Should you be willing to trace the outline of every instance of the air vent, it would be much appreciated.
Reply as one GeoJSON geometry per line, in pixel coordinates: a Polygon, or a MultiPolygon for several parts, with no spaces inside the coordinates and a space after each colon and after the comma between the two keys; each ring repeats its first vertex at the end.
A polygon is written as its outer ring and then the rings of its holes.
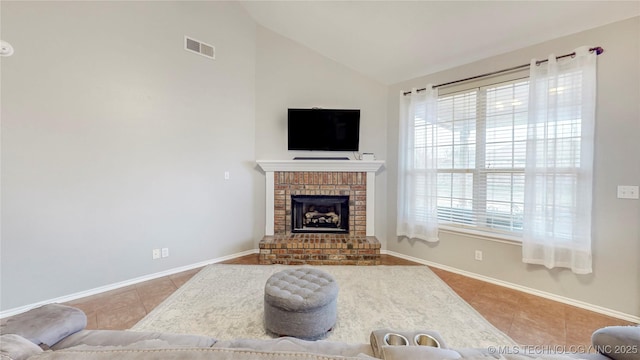
{"type": "Polygon", "coordinates": [[[189,37],[185,36],[185,50],[190,51],[209,58],[215,59],[215,47],[211,45],[202,42],[189,37]]]}

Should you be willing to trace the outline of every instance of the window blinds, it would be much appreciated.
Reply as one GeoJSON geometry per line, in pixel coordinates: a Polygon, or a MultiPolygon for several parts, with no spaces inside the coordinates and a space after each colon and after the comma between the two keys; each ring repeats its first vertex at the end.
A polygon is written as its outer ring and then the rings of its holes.
{"type": "Polygon", "coordinates": [[[416,113],[415,125],[416,129],[415,148],[416,157],[431,153],[437,157],[438,173],[437,179],[438,191],[438,218],[440,223],[494,232],[521,232],[524,195],[524,170],[527,128],[528,80],[519,80],[476,88],[440,96],[438,102],[438,121],[434,124],[426,123],[422,114],[416,113]]]}

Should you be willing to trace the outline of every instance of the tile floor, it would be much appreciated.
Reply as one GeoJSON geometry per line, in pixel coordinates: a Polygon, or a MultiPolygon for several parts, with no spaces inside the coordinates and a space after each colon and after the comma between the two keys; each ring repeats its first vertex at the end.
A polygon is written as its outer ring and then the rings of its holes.
{"type": "MultiPolygon", "coordinates": [[[[591,333],[600,327],[615,325],[630,325],[631,323],[546,299],[488,283],[438,269],[431,269],[466,301],[495,326],[521,345],[589,345],[591,333]]],[[[88,329],[129,329],[201,269],[192,270],[72,301],[66,304],[82,309],[88,316],[88,329]]],[[[382,255],[382,265],[421,265],[406,260],[387,255],[382,255]]],[[[230,264],[258,264],[260,258],[255,254],[223,262],[230,264]]]]}

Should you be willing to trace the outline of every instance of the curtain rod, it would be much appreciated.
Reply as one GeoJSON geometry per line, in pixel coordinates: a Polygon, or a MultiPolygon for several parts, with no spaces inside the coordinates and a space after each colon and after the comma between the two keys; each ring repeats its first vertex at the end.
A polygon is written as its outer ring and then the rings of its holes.
{"type": "MultiPolygon", "coordinates": [[[[453,81],[435,85],[431,88],[437,88],[463,82],[477,79],[520,69],[525,68],[530,66],[530,64],[524,64],[522,65],[516,66],[509,68],[491,72],[471,77],[453,81]]],[[[595,52],[597,56],[601,54],[605,51],[603,48],[598,46],[589,49],[590,52],[595,52]]],[[[574,51],[573,53],[557,56],[556,59],[559,59],[567,57],[572,57],[576,55],[574,51]]],[[[536,66],[542,63],[548,62],[548,59],[544,59],[536,62],[536,66]]],[[[427,88],[420,88],[415,91],[425,91],[427,88]]],[[[411,94],[411,91],[407,92],[403,92],[403,95],[411,94]]]]}

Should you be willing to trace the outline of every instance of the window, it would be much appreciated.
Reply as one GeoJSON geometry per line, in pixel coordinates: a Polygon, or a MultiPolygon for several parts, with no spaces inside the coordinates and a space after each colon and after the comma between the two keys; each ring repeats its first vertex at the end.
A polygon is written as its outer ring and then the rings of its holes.
{"type": "Polygon", "coordinates": [[[500,78],[485,78],[470,85],[461,81],[466,88],[451,89],[438,95],[437,86],[427,85],[422,94],[417,88],[403,95],[400,109],[398,205],[397,235],[438,242],[438,229],[444,225],[520,237],[523,244],[523,262],[554,267],[566,267],[579,274],[591,273],[591,222],[596,89],[596,57],[599,49],[584,46],[559,59],[552,55],[544,61],[531,60],[528,79],[521,73],[502,74],[500,78]]]}
{"type": "Polygon", "coordinates": [[[517,80],[497,84],[475,88],[439,96],[437,108],[437,124],[427,124],[420,115],[416,113],[415,132],[416,153],[432,152],[437,154],[437,201],[438,223],[493,232],[522,233],[524,190],[524,173],[527,130],[528,80],[517,80]],[[435,136],[423,136],[432,132],[435,136]],[[436,139],[431,142],[422,139],[436,139]]]}

